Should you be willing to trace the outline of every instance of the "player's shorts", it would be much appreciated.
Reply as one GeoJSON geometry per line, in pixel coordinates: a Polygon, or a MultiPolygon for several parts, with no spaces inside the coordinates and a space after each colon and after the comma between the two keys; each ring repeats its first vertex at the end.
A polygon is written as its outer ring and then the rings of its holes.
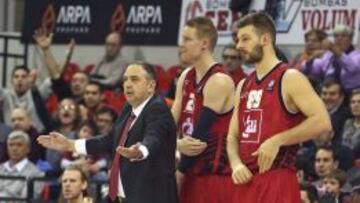
{"type": "Polygon", "coordinates": [[[252,180],[248,183],[244,185],[236,185],[235,188],[236,192],[233,199],[234,199],[233,203],[300,203],[300,196],[299,185],[297,180],[295,171],[288,169],[275,169],[267,172],[263,174],[258,174],[254,176],[252,180]]]}
{"type": "Polygon", "coordinates": [[[233,183],[230,175],[226,176],[226,175],[221,176],[219,175],[206,175],[202,176],[194,175],[187,175],[183,185],[181,189],[180,202],[183,203],[231,203],[234,192],[235,186],[233,183]]]}

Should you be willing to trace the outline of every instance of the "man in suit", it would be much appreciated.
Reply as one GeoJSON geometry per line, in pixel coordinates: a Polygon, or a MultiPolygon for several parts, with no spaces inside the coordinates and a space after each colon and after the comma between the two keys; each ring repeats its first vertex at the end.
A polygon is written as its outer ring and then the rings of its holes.
{"type": "Polygon", "coordinates": [[[128,66],[124,74],[124,91],[127,102],[120,115],[110,136],[104,136],[86,140],[70,140],[58,133],[53,133],[39,137],[38,141],[46,147],[58,150],[92,154],[97,154],[106,152],[111,153],[113,160],[110,172],[109,195],[113,201],[123,203],[125,198],[125,203],[178,203],[177,196],[175,176],[175,163],[176,129],[175,124],[170,111],[163,101],[155,93],[155,72],[148,64],[136,63],[128,66]],[[135,116],[135,121],[128,121],[135,116]]]}

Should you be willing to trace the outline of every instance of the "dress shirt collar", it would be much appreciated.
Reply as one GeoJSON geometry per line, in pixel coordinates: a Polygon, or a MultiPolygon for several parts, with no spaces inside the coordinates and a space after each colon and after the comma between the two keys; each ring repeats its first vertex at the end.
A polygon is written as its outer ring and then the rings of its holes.
{"type": "Polygon", "coordinates": [[[12,172],[16,169],[17,172],[21,172],[27,164],[29,162],[28,158],[24,158],[24,159],[15,164],[12,168],[10,165],[10,162],[8,161],[4,164],[5,168],[10,172],[12,172]]]}
{"type": "Polygon", "coordinates": [[[146,105],[153,96],[154,95],[150,95],[148,98],[137,107],[136,108],[132,108],[132,111],[136,117],[137,119],[145,107],[146,105]]]}

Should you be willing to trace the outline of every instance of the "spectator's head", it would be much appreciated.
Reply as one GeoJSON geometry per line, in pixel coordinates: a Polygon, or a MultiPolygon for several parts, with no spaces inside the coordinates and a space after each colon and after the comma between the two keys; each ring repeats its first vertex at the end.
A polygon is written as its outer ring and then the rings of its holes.
{"type": "Polygon", "coordinates": [[[353,31],[349,26],[338,24],[340,25],[336,25],[333,32],[334,36],[334,41],[335,45],[339,47],[342,51],[346,51],[352,43],[353,31]]]}
{"type": "Polygon", "coordinates": [[[103,92],[103,88],[101,84],[97,82],[93,81],[91,81],[86,85],[85,89],[84,98],[84,102],[87,108],[94,109],[98,107],[102,102],[104,98],[103,92]]]}
{"type": "Polygon", "coordinates": [[[342,88],[340,83],[336,80],[330,79],[328,79],[324,81],[324,82],[321,89],[321,97],[326,106],[327,110],[330,111],[335,108],[339,106],[343,102],[344,96],[342,88]]]}
{"type": "Polygon", "coordinates": [[[252,64],[260,62],[263,58],[264,54],[264,49],[271,51],[275,54],[275,50],[276,32],[275,25],[271,17],[267,14],[263,12],[254,12],[256,13],[251,13],[241,18],[238,24],[239,28],[237,36],[238,39],[237,48],[240,52],[243,59],[245,63],[252,64]]]}
{"type": "Polygon", "coordinates": [[[327,37],[327,34],[323,31],[319,29],[310,29],[305,35],[305,50],[307,54],[311,54],[316,50],[321,49],[321,44],[323,40],[327,37]]]}
{"type": "Polygon", "coordinates": [[[360,89],[358,89],[353,91],[350,97],[350,108],[353,116],[359,118],[360,116],[360,89]]]}
{"type": "Polygon", "coordinates": [[[317,189],[312,185],[308,183],[303,183],[301,184],[300,185],[300,189],[301,203],[318,203],[318,196],[317,189]]]}
{"type": "Polygon", "coordinates": [[[78,134],[78,138],[81,139],[88,139],[93,137],[97,135],[98,133],[98,129],[96,125],[93,121],[89,120],[90,121],[84,121],[79,127],[78,134]]]}
{"type": "Polygon", "coordinates": [[[110,60],[110,61],[116,58],[120,51],[122,43],[122,41],[120,33],[116,32],[113,32],[108,35],[107,36],[105,40],[105,56],[106,60],[110,60]]]}
{"type": "Polygon", "coordinates": [[[71,98],[66,98],[62,99],[59,106],[58,105],[57,115],[55,119],[58,122],[59,126],[64,126],[62,127],[68,126],[72,126],[73,129],[77,128],[81,119],[79,107],[75,100],[71,98]]]}
{"type": "Polygon", "coordinates": [[[338,169],[335,169],[332,171],[327,175],[323,178],[322,182],[326,192],[330,192],[334,193],[337,199],[339,198],[341,192],[341,188],[343,187],[346,182],[346,176],[344,172],[342,170],[338,169]]]}
{"type": "Polygon", "coordinates": [[[117,118],[117,112],[113,109],[109,107],[103,107],[96,112],[95,119],[96,124],[100,132],[100,134],[104,135],[108,135],[112,129],[113,126],[117,118]]]}
{"type": "Polygon", "coordinates": [[[12,74],[12,83],[14,90],[18,95],[22,95],[28,91],[30,87],[30,77],[29,79],[30,70],[25,66],[17,66],[13,69],[12,74]]]}
{"type": "Polygon", "coordinates": [[[28,154],[30,151],[31,142],[28,134],[23,131],[16,130],[9,134],[7,141],[7,148],[10,164],[15,164],[21,161],[25,158],[26,158],[28,154]]]}
{"type": "Polygon", "coordinates": [[[12,110],[11,115],[11,126],[13,130],[17,130],[28,131],[31,127],[31,119],[29,114],[25,109],[21,108],[16,108],[12,110]]]}
{"type": "Polygon", "coordinates": [[[333,148],[329,146],[324,146],[322,147],[318,147],[316,152],[315,159],[315,171],[317,175],[321,178],[325,177],[327,175],[332,171],[338,168],[339,162],[338,156],[333,148]]]}
{"type": "Polygon", "coordinates": [[[140,63],[133,63],[128,66],[124,74],[123,79],[123,84],[125,97],[127,101],[132,107],[136,107],[143,103],[147,98],[155,93],[156,89],[156,74],[154,69],[151,65],[144,63],[138,62],[140,63]]]}
{"type": "Polygon", "coordinates": [[[62,194],[65,200],[69,202],[82,202],[82,201],[85,195],[86,191],[88,187],[88,179],[86,174],[79,166],[71,165],[65,169],[60,179],[61,182],[62,194]]]}
{"type": "Polygon", "coordinates": [[[193,64],[197,61],[201,59],[204,55],[212,53],[217,42],[217,31],[214,25],[210,19],[205,17],[195,17],[186,22],[186,24],[182,32],[182,38],[180,44],[180,56],[182,61],[186,64],[193,64]]]}
{"type": "Polygon", "coordinates": [[[224,65],[226,70],[230,72],[237,71],[235,70],[241,69],[241,63],[242,63],[240,54],[238,50],[236,48],[234,44],[229,44],[224,47],[222,55],[222,62],[224,65]]]}
{"type": "Polygon", "coordinates": [[[71,80],[71,90],[74,96],[79,97],[81,97],[85,91],[85,88],[89,81],[88,75],[87,75],[83,72],[79,71],[74,74],[71,80]]]}

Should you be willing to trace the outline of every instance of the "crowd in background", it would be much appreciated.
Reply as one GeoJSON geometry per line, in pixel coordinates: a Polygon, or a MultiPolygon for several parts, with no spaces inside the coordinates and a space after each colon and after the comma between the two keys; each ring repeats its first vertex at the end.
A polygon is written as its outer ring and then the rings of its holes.
{"type": "MultiPolygon", "coordinates": [[[[110,159],[106,156],[81,156],[77,154],[62,153],[45,149],[36,142],[37,136],[53,131],[57,131],[73,139],[82,138],[87,139],[95,136],[106,135],[110,132],[125,101],[122,88],[122,76],[129,62],[121,56],[121,36],[117,33],[110,33],[105,40],[105,54],[95,63],[82,68],[70,59],[76,45],[74,41],[70,42],[65,61],[59,63],[51,53],[52,35],[43,30],[37,30],[33,36],[44,57],[44,61],[50,76],[43,81],[37,81],[35,70],[24,66],[15,66],[12,72],[11,88],[0,88],[0,175],[35,177],[47,176],[57,178],[65,168],[74,165],[78,166],[89,175],[92,182],[101,184],[107,182],[110,159]]],[[[333,132],[320,135],[314,140],[302,144],[297,156],[297,171],[302,197],[310,202],[347,202],[352,195],[360,193],[360,51],[352,45],[353,30],[343,25],[338,25],[333,32],[333,41],[323,31],[315,29],[305,33],[305,49],[293,60],[287,60],[282,50],[277,50],[280,58],[305,74],[325,104],[331,118],[333,132]]],[[[179,61],[173,67],[164,68],[159,60],[159,64],[152,64],[156,71],[158,92],[170,107],[174,98],[177,79],[187,65],[179,61]]],[[[247,64],[243,64],[236,46],[236,34],[232,42],[224,47],[222,54],[222,63],[236,84],[254,70],[247,64]]],[[[0,181],[0,197],[26,197],[26,187],[17,180],[0,181]]],[[[35,195],[44,196],[45,187],[55,190],[56,186],[49,184],[35,186],[35,195]]],[[[236,33],[236,25],[232,31],[236,33]]]]}

